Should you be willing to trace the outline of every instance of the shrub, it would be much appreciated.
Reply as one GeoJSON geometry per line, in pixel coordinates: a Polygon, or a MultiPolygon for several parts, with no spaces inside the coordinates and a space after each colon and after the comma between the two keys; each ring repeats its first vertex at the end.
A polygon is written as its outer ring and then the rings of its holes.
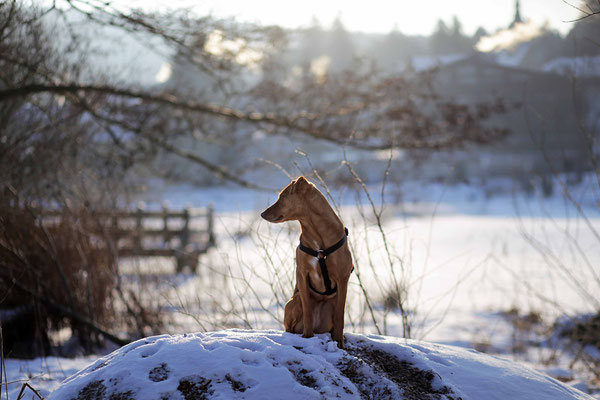
{"type": "Polygon", "coordinates": [[[106,326],[112,315],[110,295],[114,285],[114,260],[106,246],[83,228],[83,215],[65,210],[49,224],[42,224],[41,219],[30,208],[20,205],[18,201],[4,196],[0,202],[0,294],[0,302],[5,340],[4,347],[7,355],[22,356],[46,355],[50,352],[49,332],[68,327],[88,352],[99,340],[98,334],[90,326],[106,326]]]}

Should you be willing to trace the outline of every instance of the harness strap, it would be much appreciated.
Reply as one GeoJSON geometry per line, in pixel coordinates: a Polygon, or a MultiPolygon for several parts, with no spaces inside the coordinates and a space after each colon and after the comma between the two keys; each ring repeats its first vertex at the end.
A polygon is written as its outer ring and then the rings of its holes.
{"type": "Polygon", "coordinates": [[[300,250],[314,257],[318,258],[319,264],[325,287],[325,291],[321,292],[315,289],[309,278],[308,283],[311,290],[318,294],[327,296],[337,292],[337,286],[334,288],[331,287],[331,282],[326,264],[326,257],[343,246],[347,239],[349,233],[347,228],[344,228],[345,234],[336,244],[324,250],[314,250],[305,246],[300,241],[299,248],[300,250]]]}

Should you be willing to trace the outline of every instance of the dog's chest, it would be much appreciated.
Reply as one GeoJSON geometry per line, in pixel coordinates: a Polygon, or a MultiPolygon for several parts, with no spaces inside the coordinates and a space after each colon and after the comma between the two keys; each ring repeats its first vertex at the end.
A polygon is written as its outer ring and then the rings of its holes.
{"type": "Polygon", "coordinates": [[[310,277],[312,281],[312,282],[321,284],[320,283],[321,281],[321,277],[318,266],[318,259],[314,257],[310,259],[309,264],[310,265],[309,272],[310,277]]]}
{"type": "MultiPolygon", "coordinates": [[[[311,257],[309,261],[310,268],[309,269],[309,274],[310,278],[313,283],[318,285],[321,286],[322,282],[322,278],[320,273],[319,262],[318,258],[314,257],[311,257]]],[[[319,248],[318,243],[314,242],[314,247],[312,248],[319,248]]]]}

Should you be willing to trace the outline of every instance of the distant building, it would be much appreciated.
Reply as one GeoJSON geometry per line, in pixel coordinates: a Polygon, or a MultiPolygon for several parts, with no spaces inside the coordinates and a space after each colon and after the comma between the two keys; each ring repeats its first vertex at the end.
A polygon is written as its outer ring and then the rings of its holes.
{"type": "MultiPolygon", "coordinates": [[[[470,157],[468,165],[461,165],[461,171],[468,176],[487,175],[529,177],[533,175],[543,176],[552,172],[571,172],[579,174],[591,167],[587,163],[590,144],[580,122],[593,112],[595,106],[594,93],[600,93],[600,77],[583,77],[575,87],[571,79],[552,70],[542,71],[498,64],[493,54],[477,53],[438,66],[434,87],[440,95],[461,102],[475,105],[482,102],[501,99],[507,107],[507,113],[491,118],[488,125],[510,129],[511,133],[506,139],[494,144],[481,147],[476,151],[472,148],[462,155],[470,157]]],[[[452,163],[457,157],[451,157],[447,162],[452,163]]]]}

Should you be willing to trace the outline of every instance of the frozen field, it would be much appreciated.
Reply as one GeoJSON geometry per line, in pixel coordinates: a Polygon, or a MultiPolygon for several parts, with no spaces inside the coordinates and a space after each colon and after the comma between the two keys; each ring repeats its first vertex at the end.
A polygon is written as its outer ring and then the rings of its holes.
{"type": "MultiPolygon", "coordinates": [[[[344,222],[351,232],[349,238],[357,272],[350,279],[346,324],[346,332],[402,336],[408,322],[412,338],[476,349],[523,362],[552,375],[569,376],[572,385],[589,376],[576,366],[570,371],[568,357],[559,354],[549,361],[548,353],[553,350],[530,345],[540,332],[521,330],[509,316],[534,314],[551,323],[559,315],[573,315],[599,310],[600,286],[600,217],[595,193],[584,184],[572,195],[579,205],[579,210],[559,195],[544,199],[535,196],[512,195],[508,189],[488,199],[484,191],[468,187],[406,186],[401,193],[387,193],[381,216],[381,232],[370,206],[363,196],[356,196],[349,192],[335,192],[344,222]],[[398,308],[397,297],[403,300],[404,318],[398,308]]],[[[156,259],[126,266],[130,271],[138,268],[155,277],[150,284],[132,280],[130,284],[142,291],[149,284],[153,285],[153,297],[158,293],[170,320],[167,333],[209,331],[227,328],[282,329],[283,306],[293,290],[294,252],[300,232],[296,222],[274,225],[261,220],[258,213],[276,199],[275,195],[223,189],[200,191],[180,188],[161,194],[173,207],[215,205],[218,247],[202,258],[198,275],[186,274],[172,275],[172,261],[156,259]]],[[[27,362],[7,360],[8,381],[32,379],[32,385],[47,393],[68,375],[83,367],[94,358],[87,357],[75,360],[52,359],[27,362]]],[[[375,186],[372,196],[379,210],[381,196],[375,186]]],[[[15,382],[9,391],[13,400],[21,384],[15,382]]]]}

